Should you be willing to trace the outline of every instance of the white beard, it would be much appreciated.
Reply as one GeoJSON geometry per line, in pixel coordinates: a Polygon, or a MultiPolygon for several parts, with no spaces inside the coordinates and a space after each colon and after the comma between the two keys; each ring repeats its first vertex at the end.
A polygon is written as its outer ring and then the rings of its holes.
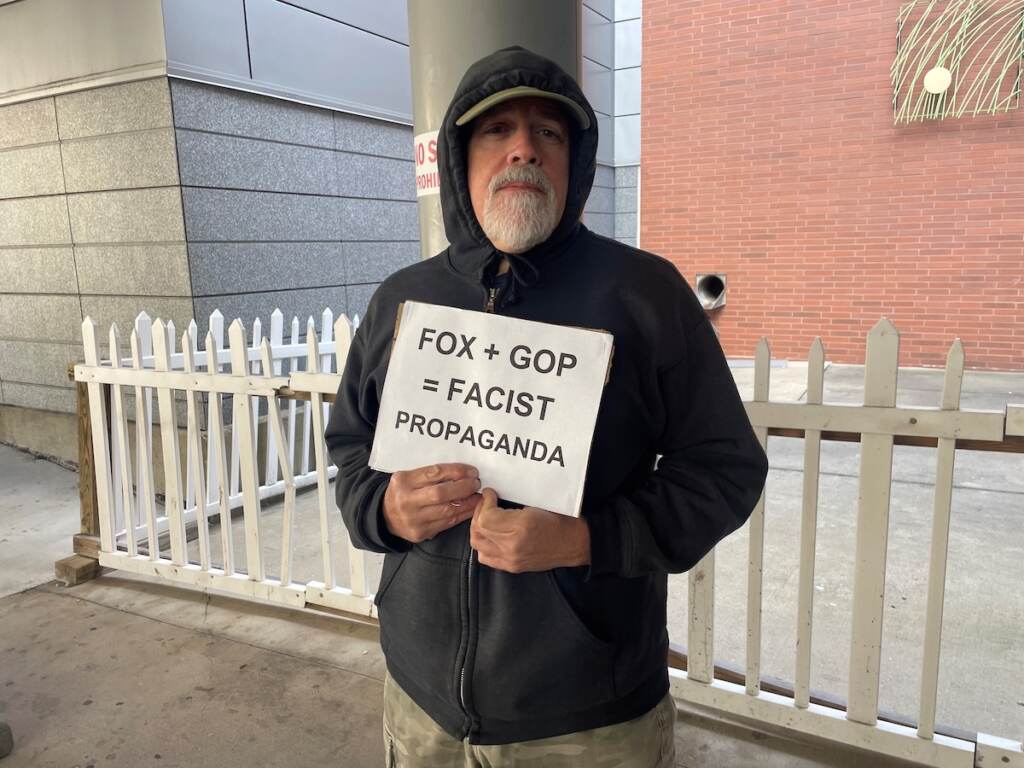
{"type": "Polygon", "coordinates": [[[545,174],[533,165],[510,166],[492,179],[489,185],[481,225],[484,232],[492,242],[502,242],[510,253],[521,253],[547,240],[558,225],[557,208],[553,186],[545,174]],[[537,186],[544,194],[529,190],[510,190],[498,191],[501,186],[513,182],[523,182],[537,186]]]}

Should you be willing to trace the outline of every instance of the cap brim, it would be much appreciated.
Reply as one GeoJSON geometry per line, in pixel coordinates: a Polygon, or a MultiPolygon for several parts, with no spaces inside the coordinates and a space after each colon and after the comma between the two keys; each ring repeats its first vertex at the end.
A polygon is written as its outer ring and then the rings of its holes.
{"type": "Polygon", "coordinates": [[[528,97],[544,98],[556,101],[567,107],[569,111],[577,121],[584,131],[590,128],[590,119],[587,113],[578,103],[563,95],[528,86],[518,86],[494,93],[480,101],[460,116],[454,123],[458,126],[463,126],[488,110],[497,105],[513,99],[528,97]]]}

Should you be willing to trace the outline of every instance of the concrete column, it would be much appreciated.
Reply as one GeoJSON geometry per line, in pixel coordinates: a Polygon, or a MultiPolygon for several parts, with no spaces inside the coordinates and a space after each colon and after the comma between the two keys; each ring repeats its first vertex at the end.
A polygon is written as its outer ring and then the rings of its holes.
{"type": "MultiPolygon", "coordinates": [[[[460,79],[470,64],[496,50],[511,45],[521,45],[553,60],[580,81],[581,51],[581,0],[515,0],[408,0],[410,50],[414,114],[414,133],[418,135],[439,129],[445,112],[460,79]]],[[[419,196],[419,219],[422,259],[431,258],[446,247],[439,194],[419,196]]]]}

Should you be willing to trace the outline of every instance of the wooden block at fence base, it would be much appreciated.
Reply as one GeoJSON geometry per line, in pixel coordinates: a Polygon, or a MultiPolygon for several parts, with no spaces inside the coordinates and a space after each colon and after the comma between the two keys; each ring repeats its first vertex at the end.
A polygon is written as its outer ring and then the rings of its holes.
{"type": "Polygon", "coordinates": [[[86,534],[77,534],[73,536],[73,552],[78,555],[98,560],[100,551],[100,537],[86,534]]]}
{"type": "Polygon", "coordinates": [[[56,561],[55,566],[55,577],[63,586],[70,587],[92,579],[99,575],[99,562],[95,559],[76,554],[56,561]]]}

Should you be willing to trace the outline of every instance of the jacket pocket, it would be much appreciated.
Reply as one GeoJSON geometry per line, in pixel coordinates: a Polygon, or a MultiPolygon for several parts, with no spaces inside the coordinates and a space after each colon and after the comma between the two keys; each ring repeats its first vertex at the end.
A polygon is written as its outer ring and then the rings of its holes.
{"type": "Polygon", "coordinates": [[[385,555],[381,576],[378,588],[374,596],[373,603],[379,607],[387,591],[408,555],[408,551],[399,553],[389,553],[385,555]]]}
{"type": "Polygon", "coordinates": [[[396,566],[387,585],[378,597],[378,613],[381,630],[381,644],[389,664],[401,672],[405,678],[417,681],[423,690],[432,691],[444,700],[453,697],[453,670],[460,639],[459,583],[460,563],[430,555],[415,547],[404,554],[400,567],[396,566]]]}
{"type": "Polygon", "coordinates": [[[473,668],[472,703],[481,716],[510,721],[560,715],[591,709],[613,699],[615,695],[613,678],[615,646],[595,636],[573,609],[561,591],[551,571],[514,575],[481,568],[479,599],[479,638],[473,668]]]}

